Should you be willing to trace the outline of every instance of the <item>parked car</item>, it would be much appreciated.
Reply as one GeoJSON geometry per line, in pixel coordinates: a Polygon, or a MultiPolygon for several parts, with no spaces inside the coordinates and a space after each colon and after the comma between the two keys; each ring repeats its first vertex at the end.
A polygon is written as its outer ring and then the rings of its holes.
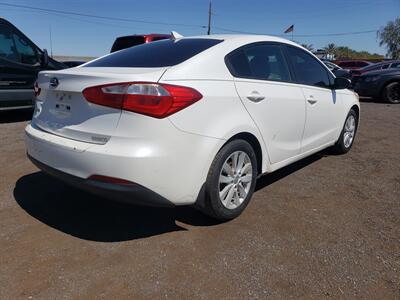
{"type": "Polygon", "coordinates": [[[400,60],[395,60],[391,61],[387,61],[370,65],[367,66],[357,70],[351,70],[351,76],[353,84],[354,86],[358,80],[359,76],[368,72],[374,71],[381,70],[396,68],[400,68],[400,60]]]}
{"type": "Polygon", "coordinates": [[[344,61],[340,61],[336,62],[337,65],[345,69],[353,70],[354,69],[359,69],[373,64],[372,62],[361,60],[346,60],[344,61]]]}
{"type": "Polygon", "coordinates": [[[351,78],[350,71],[351,70],[344,69],[337,65],[329,61],[323,60],[322,60],[325,65],[329,68],[336,77],[341,77],[349,79],[351,78]]]}
{"type": "Polygon", "coordinates": [[[400,103],[400,68],[393,68],[395,69],[390,69],[374,71],[366,73],[360,76],[354,88],[357,93],[361,96],[367,97],[371,97],[377,99],[382,99],[387,102],[391,103],[396,104],[400,103]]]}
{"type": "Polygon", "coordinates": [[[67,67],[47,56],[47,51],[42,50],[13,25],[5,19],[0,18],[0,110],[4,110],[25,108],[29,108],[33,107],[34,89],[34,83],[39,71],[48,69],[55,70],[67,67]]]}
{"type": "Polygon", "coordinates": [[[142,44],[151,42],[166,39],[168,39],[172,36],[169,34],[147,34],[143,35],[133,35],[118,37],[114,42],[111,49],[110,53],[120,50],[134,46],[142,44]]]}
{"type": "Polygon", "coordinates": [[[350,83],[348,79],[334,77],[317,57],[291,41],[269,36],[211,35],[202,37],[188,37],[145,44],[119,51],[88,63],[81,67],[58,71],[40,72],[38,80],[39,93],[32,122],[26,128],[26,142],[28,157],[42,170],[66,182],[101,195],[147,205],[194,205],[213,217],[224,220],[235,218],[245,209],[253,193],[257,177],[263,173],[272,172],[330,146],[338,153],[346,153],[352,148],[359,118],[359,102],[356,94],[346,89],[350,83]],[[137,197],[140,190],[154,196],[137,197]]]}
{"type": "Polygon", "coordinates": [[[69,68],[75,67],[81,65],[85,63],[85,61],[63,61],[62,63],[68,67],[69,68]]]}

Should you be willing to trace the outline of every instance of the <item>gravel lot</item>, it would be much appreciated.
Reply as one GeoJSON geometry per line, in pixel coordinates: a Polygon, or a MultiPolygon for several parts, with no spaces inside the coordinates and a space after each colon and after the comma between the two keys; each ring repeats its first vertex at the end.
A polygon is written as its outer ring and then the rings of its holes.
{"type": "Polygon", "coordinates": [[[219,224],[190,208],[165,209],[143,208],[107,201],[71,188],[39,172],[26,158],[22,132],[28,121],[29,112],[0,113],[0,299],[32,299],[143,298],[218,299],[271,298],[275,299],[326,298],[400,299],[400,106],[363,101],[361,125],[352,151],[345,156],[334,156],[325,151],[277,172],[258,179],[258,189],[246,211],[236,220],[219,224]]]}

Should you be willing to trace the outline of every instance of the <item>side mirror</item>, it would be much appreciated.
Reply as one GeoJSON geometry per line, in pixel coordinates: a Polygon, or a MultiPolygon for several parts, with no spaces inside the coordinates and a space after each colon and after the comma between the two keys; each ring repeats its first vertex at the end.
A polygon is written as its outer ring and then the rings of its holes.
{"type": "Polygon", "coordinates": [[[334,84],[333,88],[336,89],[346,89],[350,87],[351,83],[351,81],[349,79],[341,77],[336,77],[334,81],[334,84]]]}
{"type": "Polygon", "coordinates": [[[41,65],[43,68],[48,66],[49,60],[48,53],[46,49],[43,49],[41,60],[41,65]]]}

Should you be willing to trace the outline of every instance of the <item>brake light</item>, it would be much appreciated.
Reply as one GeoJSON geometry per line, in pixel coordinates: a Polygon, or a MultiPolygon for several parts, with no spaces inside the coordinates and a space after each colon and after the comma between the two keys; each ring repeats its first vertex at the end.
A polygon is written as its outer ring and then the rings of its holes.
{"type": "Polygon", "coordinates": [[[37,81],[34,83],[34,89],[35,97],[38,97],[40,95],[41,89],[38,84],[37,81]]]}
{"type": "Polygon", "coordinates": [[[157,118],[164,118],[191,105],[201,99],[202,95],[193,88],[181,86],[158,83],[140,82],[130,82],[128,83],[120,83],[90,87],[83,90],[83,94],[86,100],[96,104],[134,112],[157,118]]]}

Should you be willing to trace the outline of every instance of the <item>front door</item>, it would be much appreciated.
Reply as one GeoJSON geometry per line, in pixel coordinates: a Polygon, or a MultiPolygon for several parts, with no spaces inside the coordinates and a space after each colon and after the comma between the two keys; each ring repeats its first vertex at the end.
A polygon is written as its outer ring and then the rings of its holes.
{"type": "Polygon", "coordinates": [[[334,81],[333,77],[322,63],[305,51],[297,47],[287,46],[287,53],[295,74],[297,81],[301,86],[306,103],[306,112],[307,118],[302,143],[302,153],[309,151],[330,143],[335,140],[338,131],[341,126],[337,120],[340,119],[343,113],[343,108],[340,97],[332,87],[334,81]]]}

